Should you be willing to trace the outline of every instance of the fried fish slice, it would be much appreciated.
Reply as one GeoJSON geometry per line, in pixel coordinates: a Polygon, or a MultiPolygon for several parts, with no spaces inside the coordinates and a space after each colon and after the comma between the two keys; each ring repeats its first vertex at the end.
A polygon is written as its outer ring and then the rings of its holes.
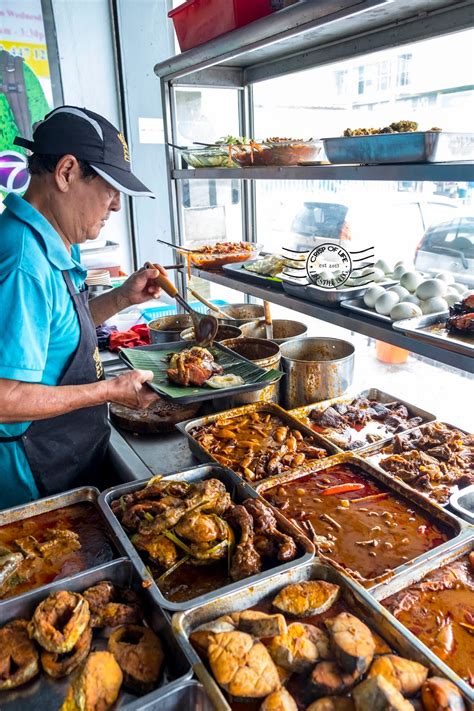
{"type": "Polygon", "coordinates": [[[283,686],[281,688],[267,696],[263,702],[259,711],[298,711],[297,705],[294,699],[288,691],[283,686]]]}
{"type": "Polygon", "coordinates": [[[36,676],[39,671],[38,654],[33,642],[29,638],[27,630],[28,624],[26,620],[17,619],[7,624],[0,631],[0,690],[12,689],[26,683],[36,676]]]}
{"type": "Polygon", "coordinates": [[[448,680],[440,677],[432,677],[426,680],[422,688],[421,694],[423,707],[426,711],[465,711],[466,707],[460,692],[454,684],[448,680]]]}
{"type": "Polygon", "coordinates": [[[341,669],[337,663],[333,661],[324,661],[317,664],[314,668],[311,675],[311,688],[315,695],[319,696],[334,695],[342,695],[349,691],[354,685],[360,677],[358,673],[350,674],[341,669]]]}
{"type": "Polygon", "coordinates": [[[28,627],[29,638],[34,638],[45,650],[59,654],[70,652],[76,644],[91,620],[88,602],[80,594],[69,592],[65,590],[60,590],[50,595],[37,606],[28,627]]]}
{"type": "Polygon", "coordinates": [[[61,678],[68,675],[83,663],[90,651],[92,640],[92,629],[88,626],[84,631],[76,644],[70,652],[65,654],[60,654],[47,651],[42,651],[41,656],[41,663],[44,670],[48,675],[54,678],[61,678]]]}
{"type": "Polygon", "coordinates": [[[291,672],[303,673],[310,670],[321,657],[320,650],[327,654],[329,650],[329,642],[325,632],[312,625],[296,622],[288,626],[286,633],[274,637],[267,648],[276,664],[291,672]]]}
{"type": "Polygon", "coordinates": [[[396,655],[390,654],[378,658],[372,663],[368,675],[368,679],[380,674],[399,691],[405,696],[411,696],[418,692],[427,678],[428,674],[428,668],[417,662],[405,659],[396,655]]]}
{"type": "Polygon", "coordinates": [[[114,703],[118,697],[123,677],[120,667],[111,652],[101,651],[90,654],[81,672],[74,680],[69,688],[64,702],[59,711],[107,711],[114,703]]]}
{"type": "Polygon", "coordinates": [[[351,698],[331,697],[325,697],[314,702],[307,707],[306,711],[355,711],[355,707],[351,698]]]}
{"type": "Polygon", "coordinates": [[[152,630],[143,626],[133,625],[127,625],[114,630],[109,638],[108,647],[121,667],[124,677],[123,685],[140,694],[145,694],[152,690],[158,680],[164,658],[164,654],[160,640],[152,630]]]}
{"type": "Polygon", "coordinates": [[[273,606],[285,613],[300,617],[305,617],[323,613],[330,609],[340,594],[340,586],[325,581],[317,580],[315,581],[307,581],[291,584],[282,589],[278,594],[273,601],[273,606]]]}
{"type": "Polygon", "coordinates": [[[216,634],[210,642],[208,649],[208,655],[211,669],[218,683],[233,696],[240,698],[261,698],[277,690],[280,686],[280,681],[277,669],[269,653],[264,645],[244,632],[235,631],[216,634]]]}
{"type": "Polygon", "coordinates": [[[362,621],[350,613],[343,612],[333,618],[325,621],[326,626],[330,634],[331,647],[337,660],[343,669],[349,673],[355,673],[364,674],[372,662],[375,650],[375,643],[370,630],[362,621]]]}
{"type": "Polygon", "coordinates": [[[401,693],[396,689],[383,677],[379,675],[364,681],[355,688],[352,693],[356,711],[388,711],[414,711],[414,707],[408,700],[404,699],[401,693]]]}
{"type": "Polygon", "coordinates": [[[287,626],[284,616],[278,613],[273,615],[258,611],[252,610],[247,610],[242,612],[233,613],[231,617],[240,631],[246,632],[257,638],[267,638],[285,634],[287,630],[287,626]]]}

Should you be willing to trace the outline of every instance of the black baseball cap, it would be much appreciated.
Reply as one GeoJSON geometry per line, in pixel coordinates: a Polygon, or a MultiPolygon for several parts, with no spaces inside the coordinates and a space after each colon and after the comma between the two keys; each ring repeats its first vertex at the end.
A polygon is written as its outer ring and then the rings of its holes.
{"type": "Polygon", "coordinates": [[[156,197],[131,171],[130,156],[129,149],[123,134],[104,117],[85,108],[70,106],[63,106],[55,109],[46,115],[44,119],[34,126],[33,141],[17,136],[13,143],[28,149],[34,153],[58,155],[72,154],[78,159],[86,161],[103,179],[119,191],[132,196],[156,197]]]}

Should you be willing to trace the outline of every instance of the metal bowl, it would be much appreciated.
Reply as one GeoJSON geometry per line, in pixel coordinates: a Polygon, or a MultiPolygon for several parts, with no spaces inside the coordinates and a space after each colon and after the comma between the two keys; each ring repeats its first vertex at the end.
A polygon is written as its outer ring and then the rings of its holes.
{"type": "Polygon", "coordinates": [[[231,304],[220,307],[221,311],[229,315],[232,318],[226,319],[221,317],[211,310],[207,310],[207,314],[214,315],[218,319],[219,323],[231,325],[240,327],[241,325],[250,321],[264,317],[264,310],[263,305],[240,303],[242,304],[231,304]]]}
{"type": "Polygon", "coordinates": [[[283,399],[285,407],[291,409],[312,403],[340,396],[350,387],[353,377],[355,347],[351,343],[339,339],[327,338],[310,338],[298,339],[282,344],[281,348],[282,358],[282,369],[287,374],[283,382],[283,399]]]}
{"type": "MultiPolygon", "coordinates": [[[[223,341],[222,345],[228,348],[259,366],[268,370],[273,369],[278,369],[281,356],[280,347],[275,342],[262,339],[241,337],[223,341]]],[[[267,386],[260,390],[254,392],[237,394],[229,397],[225,400],[226,409],[237,407],[241,405],[257,402],[274,402],[278,404],[279,396],[279,381],[267,386]]],[[[218,410],[222,408],[222,401],[218,400],[213,402],[218,410]]]]}
{"type": "MultiPolygon", "coordinates": [[[[275,319],[273,322],[273,337],[271,340],[278,344],[281,344],[299,337],[306,336],[308,328],[304,323],[285,319],[275,319]]],[[[266,335],[265,325],[264,321],[252,321],[241,326],[241,330],[244,337],[249,337],[265,339],[266,335]]]]}
{"type": "MultiPolygon", "coordinates": [[[[242,331],[239,327],[223,324],[218,326],[217,332],[214,341],[221,342],[230,339],[241,338],[243,334],[242,335],[242,331]]],[[[188,341],[195,340],[195,333],[193,327],[186,329],[180,333],[180,339],[188,341]]]]}
{"type": "Polygon", "coordinates": [[[189,315],[180,314],[182,315],[165,316],[152,321],[148,325],[150,335],[151,343],[156,344],[171,342],[178,342],[180,339],[180,334],[183,330],[192,326],[192,321],[189,315]]]}

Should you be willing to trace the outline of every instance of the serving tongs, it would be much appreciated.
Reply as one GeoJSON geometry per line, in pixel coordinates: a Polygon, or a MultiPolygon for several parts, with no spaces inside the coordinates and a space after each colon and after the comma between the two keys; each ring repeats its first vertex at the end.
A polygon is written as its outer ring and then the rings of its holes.
{"type": "MultiPolygon", "coordinates": [[[[214,316],[201,314],[193,309],[185,299],[179,294],[178,290],[175,286],[167,277],[160,273],[154,280],[156,284],[164,290],[170,297],[174,298],[191,317],[196,338],[197,344],[204,347],[212,343],[217,333],[218,325],[217,319],[214,316]]],[[[153,264],[147,262],[145,266],[149,268],[154,268],[153,264]]]]}

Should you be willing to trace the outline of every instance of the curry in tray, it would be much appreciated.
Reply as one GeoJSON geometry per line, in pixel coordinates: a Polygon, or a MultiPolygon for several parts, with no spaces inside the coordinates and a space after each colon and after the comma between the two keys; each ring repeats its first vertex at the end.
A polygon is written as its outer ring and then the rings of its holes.
{"type": "Polygon", "coordinates": [[[360,468],[352,464],[342,463],[311,474],[305,475],[264,490],[262,495],[288,518],[297,522],[306,533],[312,537],[319,555],[346,572],[367,587],[392,575],[395,568],[414,559],[448,540],[453,535],[439,524],[431,520],[425,512],[388,490],[371,478],[360,468]]]}
{"type": "Polygon", "coordinates": [[[412,711],[466,710],[465,704],[456,686],[443,678],[431,676],[428,668],[420,663],[397,655],[380,636],[355,614],[343,596],[339,585],[322,580],[311,580],[288,585],[250,609],[234,612],[198,626],[190,633],[190,641],[207,665],[233,710],[264,711],[412,711]]]}

